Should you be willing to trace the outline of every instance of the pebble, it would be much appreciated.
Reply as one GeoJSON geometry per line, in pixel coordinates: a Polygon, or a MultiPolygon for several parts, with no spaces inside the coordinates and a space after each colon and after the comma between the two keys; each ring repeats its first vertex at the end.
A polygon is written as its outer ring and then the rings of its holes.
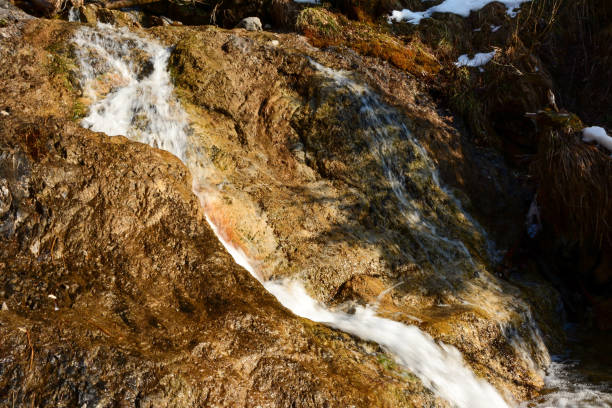
{"type": "Polygon", "coordinates": [[[3,301],[1,309],[3,311],[8,311],[9,309],[5,301],[4,303],[3,301]]]}

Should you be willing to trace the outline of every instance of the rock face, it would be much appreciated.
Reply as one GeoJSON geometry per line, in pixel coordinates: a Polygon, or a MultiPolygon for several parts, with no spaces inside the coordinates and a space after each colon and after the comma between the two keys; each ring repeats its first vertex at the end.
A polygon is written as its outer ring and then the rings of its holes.
{"type": "MultiPolygon", "coordinates": [[[[268,33],[239,35],[235,32],[207,28],[199,29],[153,30],[156,36],[176,46],[169,64],[176,80],[178,94],[191,119],[194,143],[202,149],[210,193],[206,212],[225,229],[224,236],[252,258],[265,278],[292,276],[306,281],[311,293],[324,302],[336,304],[375,303],[383,291],[389,300],[379,311],[385,315],[410,324],[417,324],[435,337],[459,348],[475,371],[502,389],[509,389],[517,398],[525,398],[541,385],[538,369],[546,365],[547,355],[520,290],[492,276],[488,269],[486,242],[479,228],[435,180],[425,150],[437,159],[444,174],[458,185],[482,182],[477,169],[459,163],[492,163],[463,148],[460,137],[437,113],[433,104],[412,76],[351,53],[321,52],[306,45],[301,37],[268,33]],[[411,210],[437,231],[435,238],[407,215],[411,210]],[[393,172],[396,181],[402,178],[401,195],[387,172],[391,161],[401,162],[393,172]],[[372,142],[382,131],[388,144],[372,142]],[[332,71],[314,65],[312,59],[336,70],[332,71]],[[532,366],[526,355],[535,356],[536,366],[532,366]],[[380,96],[376,96],[367,88],[376,89],[380,96]],[[337,71],[350,69],[353,74],[337,71]],[[404,204],[400,196],[409,197],[404,204]]],[[[540,306],[543,316],[553,316],[558,301],[554,291],[540,287],[550,295],[540,306]]],[[[498,171],[494,163],[488,171],[498,171]]]]}
{"type": "Polygon", "coordinates": [[[11,38],[0,42],[3,61],[0,76],[3,108],[11,114],[0,122],[0,175],[3,207],[8,207],[0,220],[0,297],[10,310],[0,310],[0,404],[10,406],[112,406],[119,401],[138,406],[445,406],[409,374],[383,363],[388,360],[377,348],[317,324],[298,319],[279,305],[246,271],[236,265],[208,227],[191,188],[190,176],[182,164],[172,155],[120,137],[111,138],[82,129],[72,119],[77,91],[69,86],[69,63],[50,71],[49,52],[59,59],[62,47],[52,45],[68,36],[74,25],[58,22],[34,21],[14,30],[11,38]]]}
{"type": "Polygon", "coordinates": [[[284,310],[247,272],[236,266],[207,226],[191,192],[188,172],[173,156],[117,137],[112,139],[79,130],[72,124],[49,123],[43,128],[34,126],[21,130],[2,125],[3,135],[14,135],[11,139],[3,138],[2,175],[15,199],[3,222],[1,290],[10,310],[0,315],[3,363],[0,375],[0,388],[18,404],[28,403],[61,405],[106,404],[122,399],[132,404],[198,406],[210,403],[217,405],[319,406],[326,404],[369,406],[373,405],[418,403],[433,400],[418,382],[403,382],[399,373],[386,373],[375,357],[368,357],[353,340],[325,328],[299,320],[284,310]],[[45,151],[34,154],[31,145],[16,142],[25,138],[46,147],[45,151]]]}

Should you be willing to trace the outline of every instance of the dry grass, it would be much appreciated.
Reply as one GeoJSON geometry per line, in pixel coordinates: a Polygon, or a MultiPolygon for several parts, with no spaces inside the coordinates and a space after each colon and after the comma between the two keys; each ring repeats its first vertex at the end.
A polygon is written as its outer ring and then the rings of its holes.
{"type": "Polygon", "coordinates": [[[332,13],[322,8],[306,8],[299,14],[296,25],[297,30],[304,34],[314,46],[322,48],[328,46],[343,46],[351,49],[362,55],[381,59],[390,63],[396,67],[420,77],[431,78],[439,72],[440,65],[432,53],[428,51],[416,36],[406,43],[390,34],[383,31],[380,26],[369,23],[352,21],[341,15],[332,13]]]}
{"type": "Polygon", "coordinates": [[[581,139],[581,135],[572,125],[559,130],[549,130],[542,137],[538,155],[531,168],[539,183],[538,200],[542,208],[542,215],[558,232],[567,238],[585,244],[593,244],[600,248],[612,248],[612,193],[612,160],[597,147],[584,143],[581,139]]]}

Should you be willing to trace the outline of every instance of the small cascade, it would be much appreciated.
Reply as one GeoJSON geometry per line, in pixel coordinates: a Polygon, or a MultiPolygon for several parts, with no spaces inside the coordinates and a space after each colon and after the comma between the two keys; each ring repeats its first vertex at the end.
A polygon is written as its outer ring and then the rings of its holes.
{"type": "Polygon", "coordinates": [[[238,248],[234,247],[224,239],[216,226],[208,221],[225,247],[237,263],[246,269],[284,306],[297,315],[326,325],[380,345],[393,356],[398,364],[414,373],[427,387],[456,407],[490,408],[509,407],[494,387],[485,381],[476,377],[466,365],[461,354],[455,347],[437,343],[428,335],[415,326],[411,326],[378,316],[374,307],[357,306],[353,312],[332,311],[309,296],[301,282],[289,279],[262,281],[246,255],[238,248]]]}
{"type": "Polygon", "coordinates": [[[397,200],[399,211],[410,228],[422,251],[432,266],[445,266],[449,264],[464,265],[473,270],[478,269],[463,241],[445,236],[441,230],[430,217],[426,216],[418,205],[422,198],[409,193],[406,188],[406,180],[394,143],[398,140],[407,140],[410,144],[413,158],[402,157],[403,161],[421,162],[424,164],[411,171],[411,177],[431,183],[442,193],[446,193],[440,183],[436,169],[425,150],[414,138],[397,113],[381,102],[377,94],[366,86],[352,80],[349,73],[331,69],[311,60],[313,65],[326,80],[323,85],[331,85],[335,93],[340,88],[346,91],[348,99],[358,98],[357,106],[359,113],[355,120],[360,122],[357,127],[367,135],[371,151],[377,159],[397,200]]]}
{"type": "MultiPolygon", "coordinates": [[[[203,207],[207,208],[208,192],[212,187],[206,185],[205,176],[207,161],[197,150],[190,148],[190,135],[187,117],[173,93],[173,89],[167,69],[169,50],[150,40],[139,37],[125,29],[119,29],[104,25],[96,27],[81,27],[73,40],[77,47],[77,57],[81,70],[81,85],[85,95],[91,101],[89,114],[82,122],[83,127],[113,135],[124,135],[132,139],[171,152],[181,159],[192,172],[194,183],[193,188],[203,207]]],[[[377,343],[393,355],[398,363],[418,376],[425,385],[454,406],[462,408],[485,408],[507,407],[507,403],[491,385],[476,376],[466,365],[459,351],[453,347],[437,343],[428,335],[417,328],[377,316],[374,307],[358,307],[351,313],[330,310],[309,296],[301,282],[289,280],[263,281],[261,275],[240,249],[233,246],[222,232],[223,225],[215,225],[208,219],[214,231],[238,264],[247,270],[286,307],[295,314],[377,343]]],[[[435,227],[421,217],[415,210],[408,194],[404,191],[401,176],[394,171],[393,157],[389,153],[383,134],[373,134],[373,147],[378,150],[389,179],[407,217],[429,239],[446,242],[467,258],[469,254],[461,244],[436,235],[435,227]]],[[[367,100],[376,96],[364,91],[363,97],[367,100]]],[[[358,86],[347,81],[347,86],[358,86]]]]}
{"type": "Polygon", "coordinates": [[[378,163],[395,198],[397,211],[404,218],[398,222],[404,222],[409,228],[412,237],[420,246],[420,255],[425,254],[425,260],[417,260],[421,266],[428,262],[434,271],[442,271],[447,284],[452,285],[458,280],[476,294],[478,305],[489,312],[496,311],[500,329],[509,344],[514,348],[517,358],[526,363],[533,372],[544,374],[541,369],[550,363],[547,349],[528,305],[517,299],[513,299],[515,309],[521,316],[522,336],[517,328],[507,322],[504,306],[500,307],[483,294],[487,291],[497,294],[492,299],[503,298],[504,291],[497,282],[485,273],[479,274],[486,269],[482,264],[473,258],[465,243],[450,234],[460,235],[456,232],[466,227],[442,221],[434,207],[426,208],[423,202],[439,200],[446,207],[455,207],[455,214],[469,226],[469,234],[475,233],[484,238],[483,249],[490,260],[498,260],[499,256],[492,241],[487,239],[487,234],[483,227],[463,209],[460,202],[441,182],[435,165],[421,144],[414,137],[397,111],[382,102],[377,94],[367,86],[352,79],[350,72],[334,70],[312,61],[311,62],[323,78],[322,87],[323,100],[331,100],[360,112],[354,118],[355,123],[350,130],[368,141],[369,148],[378,163]],[[397,148],[403,141],[410,145],[400,153],[397,148]]]}
{"type": "Polygon", "coordinates": [[[81,65],[81,84],[84,96],[92,102],[88,116],[83,120],[82,125],[96,131],[102,131],[111,136],[124,135],[132,139],[172,153],[186,162],[187,126],[186,115],[173,94],[173,88],[166,67],[170,53],[168,49],[139,37],[132,33],[126,28],[118,29],[108,25],[101,25],[97,28],[82,27],[74,38],[76,56],[81,65]]]}
{"type": "Polygon", "coordinates": [[[536,400],[523,403],[520,408],[607,408],[612,407],[612,395],[611,390],[612,384],[598,385],[589,384],[585,378],[575,373],[577,362],[564,359],[560,357],[556,357],[548,369],[547,375],[545,378],[545,387],[552,392],[544,394],[536,400]]]}
{"type": "Polygon", "coordinates": [[[80,22],[80,17],[78,9],[74,7],[70,7],[68,11],[68,21],[73,22],[80,22]]]}

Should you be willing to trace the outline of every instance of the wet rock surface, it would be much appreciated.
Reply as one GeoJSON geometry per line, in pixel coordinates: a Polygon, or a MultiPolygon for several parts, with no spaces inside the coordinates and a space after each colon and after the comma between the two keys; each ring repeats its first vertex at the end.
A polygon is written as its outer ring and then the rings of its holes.
{"type": "MultiPolygon", "coordinates": [[[[310,294],[330,306],[350,312],[355,305],[377,304],[379,315],[418,326],[438,340],[457,346],[476,373],[517,400],[535,396],[542,385],[540,370],[548,363],[542,340],[554,351],[561,346],[561,297],[541,273],[568,299],[554,266],[560,262],[558,237],[549,233],[528,248],[527,262],[507,256],[520,277],[511,284],[493,275],[495,255],[476,219],[485,225],[503,249],[525,238],[524,215],[536,190],[526,165],[541,143],[537,127],[523,112],[546,107],[546,91],[567,74],[545,55],[530,54],[534,46],[524,37],[513,36],[506,8],[494,3],[465,19],[452,15],[439,15],[416,28],[405,24],[374,30],[371,22],[393,8],[421,6],[412,2],[341,2],[333,5],[359,23],[328,11],[306,14],[315,19],[297,29],[305,35],[223,30],[213,27],[159,27],[145,31],[138,26],[167,25],[159,17],[86,5],[80,12],[83,23],[106,22],[129,28],[173,47],[169,65],[179,97],[190,118],[191,141],[202,154],[208,200],[205,211],[222,229],[223,236],[253,259],[263,277],[292,277],[306,282],[310,294]],[[480,51],[493,44],[504,48],[485,71],[454,67],[456,53],[480,51]],[[444,240],[430,238],[406,209],[424,219],[444,240]],[[375,132],[383,132],[392,143],[381,146],[371,142],[375,132]],[[380,51],[380,44],[391,44],[399,54],[380,51]],[[398,159],[391,180],[388,171],[390,157],[398,159]],[[436,183],[429,167],[437,169],[445,185],[436,183]],[[440,105],[450,106],[460,116],[454,117],[440,105]],[[362,118],[376,116],[375,126],[362,118]]],[[[398,369],[374,346],[291,316],[227,256],[206,224],[191,192],[189,174],[173,156],[123,139],[92,134],[77,127],[90,101],[82,96],[69,35],[77,26],[57,21],[26,22],[27,15],[2,4],[7,24],[0,27],[0,57],[8,63],[0,67],[2,155],[0,159],[1,280],[0,353],[7,363],[0,371],[0,395],[10,395],[1,404],[57,400],[59,405],[106,404],[121,398],[147,405],[219,405],[322,406],[441,406],[410,374],[398,369]]],[[[256,15],[280,28],[293,28],[302,7],[286,1],[250,2],[246,8],[229,1],[214,11],[171,3],[144,8],[185,22],[214,23],[232,27],[245,16],[256,15]]],[[[598,256],[582,248],[564,274],[589,268],[598,256]]],[[[101,76],[96,91],[103,97],[119,85],[111,76],[101,76]]],[[[128,56],[139,64],[142,78],[151,73],[151,62],[136,51],[128,56]]],[[[605,258],[592,275],[609,283],[605,258]]],[[[602,29],[589,50],[605,47],[606,30],[602,29]]],[[[565,99],[577,90],[561,86],[565,99]]],[[[597,64],[594,77],[606,76],[597,64]]],[[[600,120],[605,114],[588,108],[600,120]]]]}
{"type": "Polygon", "coordinates": [[[0,246],[0,294],[3,305],[0,315],[0,356],[0,404],[4,406],[112,406],[118,401],[141,406],[375,406],[445,406],[417,381],[400,370],[380,363],[381,350],[343,334],[294,317],[278,304],[246,271],[236,265],[205,222],[201,208],[191,191],[190,174],[173,155],[120,137],[111,138],[82,129],[71,118],[76,91],[51,92],[42,87],[17,87],[47,81],[50,88],[65,86],[66,73],[49,71],[44,50],[75,27],[61,22],[35,21],[24,26],[25,36],[16,35],[0,46],[5,62],[2,67],[3,98],[11,115],[0,122],[0,169],[3,209],[0,246]]]}
{"type": "MultiPolygon", "coordinates": [[[[371,144],[369,125],[354,115],[363,108],[361,99],[331,81],[314,66],[311,59],[337,69],[351,70],[350,79],[380,92],[379,114],[393,118],[388,122],[373,125],[392,128],[391,122],[404,124],[440,164],[443,173],[458,186],[475,185],[478,180],[477,166],[462,166],[476,150],[463,149],[462,137],[438,114],[432,102],[413,77],[376,61],[346,52],[321,52],[308,46],[301,37],[269,33],[244,35],[212,28],[195,29],[153,30],[154,35],[176,45],[169,64],[176,79],[177,92],[191,119],[195,143],[203,148],[210,164],[206,167],[212,187],[207,213],[226,227],[225,237],[255,260],[265,278],[290,276],[305,280],[311,292],[323,302],[341,303],[348,301],[375,303],[379,293],[389,289],[390,308],[380,312],[410,324],[416,323],[437,338],[458,347],[475,370],[500,388],[509,388],[518,399],[530,395],[541,383],[535,367],[529,366],[512,343],[513,339],[546,363],[546,358],[533,338],[528,309],[519,290],[497,279],[486,271],[488,258],[485,240],[476,225],[460,210],[453,198],[435,184],[427,171],[427,161],[403,135],[403,129],[391,129],[388,137],[393,140],[391,155],[403,158],[399,170],[405,178],[408,192],[419,198],[416,210],[436,224],[437,231],[452,240],[462,240],[473,255],[468,256],[453,244],[431,241],[410,227],[375,149],[371,144]],[[380,292],[366,284],[348,293],[342,289],[355,279],[376,280],[380,292]],[[448,254],[458,262],[443,260],[448,254]]],[[[548,317],[554,316],[554,301],[542,307],[548,317]]],[[[491,164],[490,157],[474,154],[483,163],[491,164]]]]}

